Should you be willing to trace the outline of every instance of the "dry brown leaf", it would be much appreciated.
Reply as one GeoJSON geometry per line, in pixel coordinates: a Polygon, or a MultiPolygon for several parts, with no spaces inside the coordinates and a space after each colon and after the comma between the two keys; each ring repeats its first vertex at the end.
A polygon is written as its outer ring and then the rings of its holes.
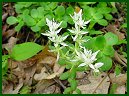
{"type": "Polygon", "coordinates": [[[45,78],[46,79],[52,79],[56,77],[56,76],[60,74],[58,73],[54,73],[50,75],[45,78]]]}
{"type": "Polygon", "coordinates": [[[6,48],[11,51],[14,46],[16,43],[18,39],[14,37],[10,37],[10,38],[7,44],[2,44],[2,48],[6,48]]]}
{"type": "Polygon", "coordinates": [[[125,94],[126,89],[125,85],[121,85],[123,86],[118,86],[114,94],[125,94]]]}
{"type": "Polygon", "coordinates": [[[91,82],[88,84],[78,86],[79,89],[81,90],[82,94],[93,94],[95,90],[95,94],[107,94],[108,92],[109,87],[110,83],[109,81],[108,83],[109,79],[109,78],[106,73],[103,73],[98,76],[97,77],[93,76],[88,76],[88,80],[91,82]]]}
{"type": "Polygon", "coordinates": [[[119,32],[117,27],[115,26],[117,25],[109,24],[106,28],[106,29],[108,32],[112,32],[118,36],[120,40],[124,39],[125,37],[124,33],[119,32]]]}
{"type": "Polygon", "coordinates": [[[115,60],[119,62],[121,64],[127,67],[127,63],[123,62],[120,57],[118,53],[116,52],[118,51],[115,51],[114,56],[115,60]]]}
{"type": "Polygon", "coordinates": [[[36,84],[35,89],[33,93],[36,94],[38,94],[43,93],[44,89],[50,86],[56,82],[53,80],[42,80],[40,81],[36,84]]]}
{"type": "Polygon", "coordinates": [[[24,70],[26,78],[25,77],[24,84],[30,86],[31,86],[33,77],[36,70],[36,65],[34,65],[32,66],[24,69],[24,70]]]}
{"type": "Polygon", "coordinates": [[[77,77],[75,77],[79,79],[82,78],[86,75],[84,72],[77,72],[77,77]]]}
{"type": "Polygon", "coordinates": [[[59,78],[60,74],[62,74],[64,72],[65,66],[61,66],[57,63],[56,62],[53,68],[54,73],[58,73],[57,77],[58,76],[59,78]]]}
{"type": "Polygon", "coordinates": [[[46,73],[46,68],[44,66],[41,71],[41,73],[37,74],[34,75],[34,79],[37,81],[44,79],[48,76],[48,73],[46,73]]]}
{"type": "Polygon", "coordinates": [[[110,80],[112,83],[116,83],[120,85],[124,85],[127,81],[127,74],[121,74],[117,76],[116,77],[114,73],[111,73],[109,74],[110,80]]]}
{"type": "Polygon", "coordinates": [[[38,63],[47,64],[52,67],[54,64],[56,60],[56,58],[51,56],[49,56],[45,57],[44,59],[41,59],[43,60],[38,63]]]}

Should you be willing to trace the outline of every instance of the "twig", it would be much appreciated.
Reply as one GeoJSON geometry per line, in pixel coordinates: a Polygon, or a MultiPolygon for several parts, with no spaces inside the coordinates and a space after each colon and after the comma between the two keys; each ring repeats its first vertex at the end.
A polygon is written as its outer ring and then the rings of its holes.
{"type": "MultiPolygon", "coordinates": [[[[64,89],[66,89],[66,85],[65,87],[62,82],[57,78],[53,78],[53,80],[57,83],[64,89]]],[[[50,67],[46,64],[44,64],[44,65],[48,72],[50,74],[54,73],[50,67]]]]}

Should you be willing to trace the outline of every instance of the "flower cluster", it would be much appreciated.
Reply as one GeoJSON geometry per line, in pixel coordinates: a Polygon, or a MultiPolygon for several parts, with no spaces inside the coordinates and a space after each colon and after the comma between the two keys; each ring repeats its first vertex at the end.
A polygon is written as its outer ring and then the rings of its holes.
{"type": "MultiPolygon", "coordinates": [[[[75,24],[75,28],[71,30],[70,28],[69,31],[75,36],[72,36],[73,41],[75,41],[74,52],[72,53],[73,57],[71,57],[70,56],[67,51],[68,55],[69,56],[65,56],[66,57],[69,57],[69,59],[69,61],[80,62],[81,60],[81,63],[77,66],[79,67],[83,66],[87,66],[94,70],[94,72],[99,72],[99,68],[104,65],[102,64],[104,63],[98,62],[100,63],[95,63],[94,65],[94,63],[97,59],[96,57],[99,51],[94,52],[94,53],[90,50],[88,50],[80,45],[83,42],[87,42],[87,41],[82,39],[83,35],[87,34],[89,32],[86,32],[82,30],[81,31],[81,27],[83,30],[86,26],[90,21],[91,20],[87,21],[84,21],[82,18],[82,9],[77,13],[74,12],[74,16],[72,16],[70,15],[73,20],[75,24]]],[[[49,29],[46,33],[42,33],[42,35],[48,36],[49,40],[53,42],[54,44],[55,49],[54,50],[50,50],[50,51],[58,53],[57,54],[57,62],[60,57],[61,51],[60,51],[64,46],[68,46],[70,49],[70,46],[69,46],[65,43],[64,42],[68,36],[69,35],[64,36],[60,35],[57,34],[60,33],[60,32],[62,28],[59,28],[62,22],[60,23],[55,22],[53,18],[53,20],[50,20],[46,18],[47,25],[49,28],[49,29]]],[[[66,59],[68,58],[64,58],[66,59]]]]}
{"type": "Polygon", "coordinates": [[[87,24],[91,21],[90,20],[88,21],[84,21],[82,18],[82,8],[77,14],[75,11],[73,16],[70,15],[73,20],[75,24],[75,28],[73,30],[69,29],[69,30],[74,36],[75,34],[74,38],[72,35],[73,41],[76,41],[79,36],[83,37],[81,36],[88,33],[89,32],[82,31],[81,28],[83,28],[84,29],[86,25],[87,24]]]}
{"type": "Polygon", "coordinates": [[[60,23],[55,22],[53,18],[53,20],[48,20],[50,19],[46,18],[47,26],[49,27],[49,31],[46,32],[48,33],[40,33],[43,35],[48,36],[49,39],[53,42],[54,42],[54,46],[56,47],[60,45],[67,46],[63,41],[68,37],[68,35],[63,37],[62,36],[58,36],[59,31],[60,32],[62,28],[58,29],[60,26],[62,22],[60,23]]]}
{"type": "Polygon", "coordinates": [[[92,64],[98,59],[96,57],[99,51],[99,50],[93,53],[92,52],[91,50],[87,50],[86,48],[82,47],[83,48],[83,52],[81,51],[77,51],[76,49],[76,55],[77,53],[76,58],[76,60],[78,60],[82,62],[81,65],[80,63],[78,67],[85,66],[89,66],[92,70],[93,68],[94,72],[99,72],[98,68],[99,68],[104,64],[100,62],[99,63],[95,63],[95,65],[92,64]]]}

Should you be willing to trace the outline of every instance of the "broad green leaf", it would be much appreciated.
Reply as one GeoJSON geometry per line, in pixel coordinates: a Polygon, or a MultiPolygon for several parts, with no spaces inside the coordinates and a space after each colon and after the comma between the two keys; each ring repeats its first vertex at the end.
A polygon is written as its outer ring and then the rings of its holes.
{"type": "Polygon", "coordinates": [[[115,52],[114,48],[110,45],[108,45],[104,47],[103,53],[108,56],[113,57],[114,57],[114,52],[115,52]]]}
{"type": "Polygon", "coordinates": [[[70,76],[69,71],[66,72],[61,74],[59,79],[62,80],[66,80],[69,76],[69,74],[70,76]]]}
{"type": "Polygon", "coordinates": [[[107,45],[114,45],[118,43],[118,36],[113,33],[109,32],[104,35],[104,36],[107,42],[107,45]]]}
{"type": "Polygon", "coordinates": [[[33,18],[37,18],[39,14],[38,15],[38,10],[36,9],[32,9],[30,13],[33,18]]]}
{"type": "Polygon", "coordinates": [[[23,86],[20,91],[19,93],[22,94],[29,94],[31,91],[31,87],[27,86],[23,86]]]}
{"type": "Polygon", "coordinates": [[[102,14],[98,12],[99,13],[94,13],[93,18],[96,20],[102,19],[103,17],[103,15],[102,14]]]}
{"type": "Polygon", "coordinates": [[[73,78],[71,82],[70,83],[72,91],[73,89],[74,91],[77,87],[77,81],[74,79],[73,78]]]}
{"type": "Polygon", "coordinates": [[[77,94],[81,94],[81,90],[77,88],[76,90],[75,90],[77,94]]]}
{"type": "Polygon", "coordinates": [[[65,59],[61,58],[59,58],[58,63],[61,65],[65,65],[66,64],[65,59]]]}
{"type": "Polygon", "coordinates": [[[108,20],[112,20],[112,18],[113,18],[111,14],[105,14],[105,18],[108,20]]]}
{"type": "Polygon", "coordinates": [[[70,72],[70,78],[74,79],[75,77],[76,79],[76,68],[72,68],[72,70],[70,72]]]}
{"type": "Polygon", "coordinates": [[[9,56],[7,55],[2,55],[2,77],[5,75],[8,69],[8,60],[9,56]]]}
{"type": "Polygon", "coordinates": [[[127,28],[127,23],[125,23],[120,27],[123,28],[127,28]]]}
{"type": "Polygon", "coordinates": [[[25,42],[27,43],[18,44],[13,47],[11,55],[11,58],[15,59],[13,60],[22,61],[28,59],[35,55],[44,48],[43,47],[43,46],[37,44],[32,42],[25,42]]]}
{"type": "Polygon", "coordinates": [[[36,25],[41,27],[46,25],[46,21],[45,18],[41,17],[43,18],[37,23],[38,24],[36,25]]]}
{"type": "Polygon", "coordinates": [[[90,30],[92,31],[89,31],[90,36],[91,35],[96,35],[104,33],[101,31],[90,30]]]}
{"type": "Polygon", "coordinates": [[[25,22],[21,21],[19,23],[15,28],[15,29],[18,33],[22,27],[23,27],[24,23],[25,22]]]}
{"type": "Polygon", "coordinates": [[[36,26],[31,27],[31,30],[35,32],[37,32],[41,30],[41,27],[40,27],[36,25],[36,26]]]}
{"type": "Polygon", "coordinates": [[[65,28],[67,27],[67,22],[65,21],[63,21],[61,25],[60,26],[60,27],[65,28]]]}
{"type": "Polygon", "coordinates": [[[45,7],[39,7],[37,8],[38,14],[38,18],[42,18],[41,19],[43,18],[45,13],[44,8],[45,7]]]}
{"type": "Polygon", "coordinates": [[[103,26],[107,26],[108,24],[108,23],[105,19],[101,19],[97,21],[98,23],[99,24],[103,26]]]}
{"type": "Polygon", "coordinates": [[[102,71],[107,71],[111,69],[112,65],[112,59],[111,58],[107,56],[103,56],[103,57],[97,60],[97,62],[101,62],[105,64],[100,68],[102,71]]]}
{"type": "Polygon", "coordinates": [[[102,50],[105,46],[106,45],[106,41],[104,37],[105,36],[97,36],[96,41],[95,39],[95,44],[98,49],[98,50],[102,50]]]}
{"type": "Polygon", "coordinates": [[[49,2],[51,3],[48,5],[52,11],[54,9],[58,6],[57,4],[59,3],[55,2],[49,2]]]}
{"type": "Polygon", "coordinates": [[[72,15],[74,13],[74,9],[71,5],[70,7],[67,7],[66,12],[67,15],[72,15]]]}
{"type": "Polygon", "coordinates": [[[121,67],[118,65],[116,65],[115,70],[115,72],[114,72],[117,77],[121,72],[121,67]]]}
{"type": "Polygon", "coordinates": [[[72,90],[72,88],[71,87],[67,87],[64,91],[63,94],[69,94],[72,90]]]}
{"type": "Polygon", "coordinates": [[[18,23],[18,21],[16,17],[12,16],[11,16],[9,17],[8,17],[6,22],[10,25],[12,25],[18,23]]]}
{"type": "Polygon", "coordinates": [[[24,14],[23,19],[27,26],[34,26],[36,23],[35,19],[34,19],[29,15],[25,15],[24,14]]]}
{"type": "Polygon", "coordinates": [[[110,91],[109,89],[109,94],[114,94],[118,86],[118,84],[117,83],[113,83],[111,86],[110,91]]]}
{"type": "Polygon", "coordinates": [[[59,6],[55,9],[55,13],[57,16],[61,16],[65,14],[65,10],[64,6],[59,6]]]}

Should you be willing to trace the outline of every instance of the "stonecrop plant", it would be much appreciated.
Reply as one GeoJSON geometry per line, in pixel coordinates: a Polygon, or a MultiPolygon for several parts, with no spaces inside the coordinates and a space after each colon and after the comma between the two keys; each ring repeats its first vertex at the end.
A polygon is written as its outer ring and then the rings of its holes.
{"type": "Polygon", "coordinates": [[[103,65],[103,62],[96,62],[97,58],[97,54],[101,51],[99,50],[98,50],[94,52],[93,51],[92,49],[89,50],[83,46],[82,47],[82,43],[86,42],[89,40],[87,39],[82,38],[88,34],[87,30],[86,32],[85,30],[87,25],[90,21],[91,20],[86,21],[82,19],[82,8],[78,13],[74,12],[74,15],[70,15],[73,20],[74,24],[75,24],[75,28],[69,29],[67,30],[71,33],[69,34],[67,34],[59,35],[60,31],[61,33],[62,28],[59,28],[62,22],[58,23],[53,19],[54,20],[48,20],[50,19],[46,18],[47,25],[49,28],[49,29],[46,33],[42,33],[42,35],[47,36],[49,36],[48,37],[50,41],[50,52],[55,52],[53,53],[57,54],[57,62],[61,65],[66,65],[66,69],[70,69],[69,70],[62,74],[61,74],[60,78],[61,80],[65,80],[67,79],[70,84],[70,86],[64,90],[64,94],[73,93],[73,91],[77,91],[75,92],[80,93],[80,91],[77,87],[76,74],[77,71],[86,71],[91,69],[92,70],[94,74],[98,74],[100,72],[99,67],[100,69],[103,65]],[[66,39],[71,37],[73,41],[73,43],[69,43],[66,39]]]}

